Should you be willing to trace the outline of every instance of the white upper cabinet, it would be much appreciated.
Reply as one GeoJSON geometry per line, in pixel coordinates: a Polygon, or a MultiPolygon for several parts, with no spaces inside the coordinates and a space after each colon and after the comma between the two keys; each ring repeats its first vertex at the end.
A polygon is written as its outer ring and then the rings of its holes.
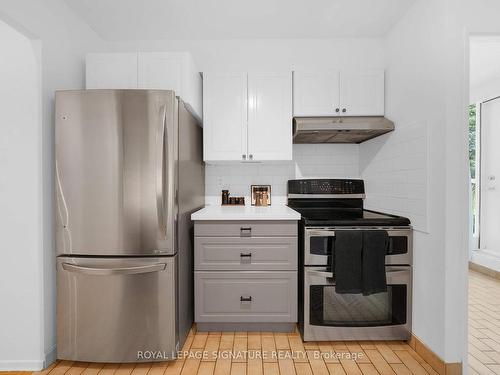
{"type": "Polygon", "coordinates": [[[89,53],[86,57],[86,89],[132,89],[137,88],[137,53],[89,53]]]}
{"type": "Polygon", "coordinates": [[[343,70],[341,71],[327,71],[310,73],[304,72],[294,72],[294,116],[384,116],[384,70],[357,71],[343,70]]]}
{"type": "Polygon", "coordinates": [[[294,116],[330,116],[338,114],[340,110],[340,71],[328,71],[326,72],[293,72],[294,98],[294,116]]]}
{"type": "Polygon", "coordinates": [[[247,153],[247,75],[243,73],[203,73],[204,125],[203,131],[204,137],[204,161],[230,161],[246,159],[247,153]]]}
{"type": "Polygon", "coordinates": [[[87,55],[86,62],[86,88],[115,89],[155,89],[172,90],[183,99],[191,113],[201,120],[202,116],[202,82],[201,75],[197,70],[190,54],[186,52],[143,52],[139,53],[92,53],[87,55]]]}
{"type": "Polygon", "coordinates": [[[248,75],[248,159],[253,160],[292,160],[292,74],[288,73],[257,73],[248,75]]]}
{"type": "Polygon", "coordinates": [[[176,93],[181,91],[182,79],[182,60],[180,54],[158,52],[144,53],[140,52],[138,55],[138,87],[146,89],[161,89],[168,87],[176,92],[176,93]]]}
{"type": "Polygon", "coordinates": [[[341,109],[342,115],[349,116],[384,116],[384,71],[342,71],[341,76],[340,89],[341,109]]]}
{"type": "Polygon", "coordinates": [[[284,73],[238,73],[234,74],[224,73],[207,73],[203,75],[204,123],[204,161],[243,161],[292,160],[292,77],[290,72],[284,73]]]}
{"type": "Polygon", "coordinates": [[[138,55],[138,88],[147,89],[166,89],[173,90],[192,108],[190,108],[200,119],[202,116],[202,80],[201,75],[197,70],[193,60],[190,54],[185,52],[140,52],[138,55]]]}

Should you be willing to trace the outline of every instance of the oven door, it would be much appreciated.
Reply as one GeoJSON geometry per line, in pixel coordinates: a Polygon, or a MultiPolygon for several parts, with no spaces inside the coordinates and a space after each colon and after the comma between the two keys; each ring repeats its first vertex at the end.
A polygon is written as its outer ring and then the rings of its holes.
{"type": "Polygon", "coordinates": [[[306,228],[304,238],[304,263],[306,266],[311,265],[330,265],[329,257],[333,256],[334,252],[334,246],[335,230],[386,230],[389,236],[389,245],[386,258],[386,265],[412,265],[412,231],[411,227],[397,228],[372,228],[368,227],[358,228],[339,227],[325,228],[306,228]]]}
{"type": "Polygon", "coordinates": [[[411,335],[411,308],[412,270],[411,266],[398,267],[389,265],[386,269],[387,281],[387,292],[364,296],[360,294],[336,294],[335,289],[335,281],[331,272],[325,267],[305,267],[304,298],[304,341],[343,340],[408,340],[411,335]]]}

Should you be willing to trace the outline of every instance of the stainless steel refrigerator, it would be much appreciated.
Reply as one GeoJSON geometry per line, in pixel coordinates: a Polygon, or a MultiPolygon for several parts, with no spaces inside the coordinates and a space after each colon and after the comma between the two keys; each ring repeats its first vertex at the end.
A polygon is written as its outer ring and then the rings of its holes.
{"type": "Polygon", "coordinates": [[[193,320],[192,227],[190,214],[204,205],[204,168],[202,158],[202,129],[173,91],[151,90],[83,90],[56,92],[55,133],[55,152],[57,283],[57,356],[61,359],[91,362],[129,362],[172,359],[184,342],[193,320]]]}

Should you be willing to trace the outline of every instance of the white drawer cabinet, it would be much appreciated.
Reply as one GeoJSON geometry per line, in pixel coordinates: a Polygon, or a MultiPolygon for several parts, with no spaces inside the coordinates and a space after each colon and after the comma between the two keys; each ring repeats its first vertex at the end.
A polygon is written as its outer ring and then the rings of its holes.
{"type": "Polygon", "coordinates": [[[280,221],[239,221],[222,220],[218,221],[195,221],[195,251],[194,255],[195,281],[195,320],[199,331],[210,330],[265,330],[292,331],[297,320],[297,299],[298,239],[297,222],[288,220],[280,221]]]}
{"type": "Polygon", "coordinates": [[[186,52],[137,52],[132,53],[89,53],[86,57],[86,89],[149,89],[172,90],[183,99],[192,114],[201,120],[202,116],[202,79],[190,54],[186,52]]]}
{"type": "Polygon", "coordinates": [[[205,72],[203,76],[204,128],[204,160],[209,162],[220,161],[261,161],[292,160],[292,77],[290,72],[270,73],[227,73],[205,72]]]}
{"type": "Polygon", "coordinates": [[[294,116],[384,116],[384,70],[341,70],[332,70],[320,72],[294,72],[293,82],[294,86],[294,116]]]}

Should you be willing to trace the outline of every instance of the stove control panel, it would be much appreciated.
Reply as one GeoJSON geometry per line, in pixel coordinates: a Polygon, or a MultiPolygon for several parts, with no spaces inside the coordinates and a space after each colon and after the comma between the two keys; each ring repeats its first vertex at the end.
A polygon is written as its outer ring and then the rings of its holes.
{"type": "Polygon", "coordinates": [[[349,179],[303,179],[299,180],[288,180],[288,194],[327,194],[331,195],[333,194],[337,195],[346,194],[363,194],[365,193],[363,180],[349,179]]]}

